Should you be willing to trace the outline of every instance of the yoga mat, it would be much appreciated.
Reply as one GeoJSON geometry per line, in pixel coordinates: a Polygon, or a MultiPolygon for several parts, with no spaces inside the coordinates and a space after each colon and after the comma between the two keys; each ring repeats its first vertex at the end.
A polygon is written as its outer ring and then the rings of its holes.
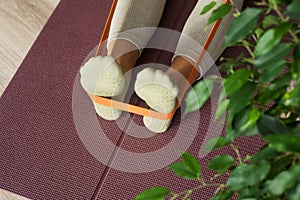
{"type": "MultiPolygon", "coordinates": [[[[198,112],[191,113],[184,120],[179,110],[175,115],[170,128],[163,134],[154,135],[148,130],[143,128],[142,116],[134,115],[132,122],[126,128],[120,148],[129,152],[136,153],[125,153],[121,151],[114,157],[114,163],[105,178],[98,184],[98,200],[113,199],[133,199],[135,195],[146,189],[156,186],[168,187],[172,191],[178,193],[199,186],[199,181],[185,180],[176,176],[172,171],[165,168],[158,170],[141,173],[124,172],[114,169],[120,167],[138,170],[148,170],[154,168],[152,163],[159,163],[172,157],[169,153],[174,154],[181,154],[180,148],[185,147],[184,143],[190,142],[188,138],[194,138],[186,151],[197,157],[199,153],[200,148],[207,136],[213,137],[219,135],[220,130],[224,135],[224,130],[210,123],[213,117],[211,111],[213,106],[217,105],[216,99],[212,99],[198,112]],[[186,140],[174,142],[178,147],[174,152],[162,151],[162,148],[169,144],[175,139],[177,135],[183,133],[187,135],[181,138],[186,140]],[[152,157],[144,153],[153,152],[161,151],[160,155],[152,157]],[[131,165],[132,162],[136,162],[140,165],[131,165]],[[197,124],[194,119],[199,119],[197,124]],[[196,130],[196,135],[191,133],[196,130]],[[146,138],[137,138],[143,136],[146,138]]],[[[176,0],[167,2],[159,27],[181,31],[188,16],[197,1],[191,0],[184,1],[176,0]]],[[[148,49],[143,51],[141,58],[137,64],[137,66],[147,63],[158,63],[166,65],[170,65],[170,61],[173,53],[161,50],[148,49]]],[[[253,137],[249,138],[240,138],[234,144],[239,147],[243,156],[254,154],[263,144],[259,137],[253,137]]],[[[231,148],[227,147],[211,153],[199,159],[202,167],[202,176],[208,180],[215,174],[206,167],[211,157],[220,154],[229,154],[236,157],[235,153],[231,148]]],[[[208,200],[218,187],[206,187],[200,189],[193,193],[192,199],[203,200],[208,200]]],[[[223,55],[235,57],[242,52],[246,52],[239,48],[229,48],[223,55]]],[[[174,43],[174,51],[178,38],[173,37],[161,42],[174,43]]],[[[221,184],[226,182],[226,176],[222,176],[215,180],[221,184]]],[[[145,106],[144,101],[140,100],[136,103],[140,106],[145,106]]],[[[152,40],[159,40],[154,33],[152,40]]],[[[160,65],[154,67],[160,68],[160,65]]],[[[179,157],[176,161],[180,161],[179,157]]]]}
{"type": "MultiPolygon", "coordinates": [[[[210,101],[198,112],[192,113],[184,119],[178,111],[169,130],[163,134],[154,135],[143,126],[142,117],[126,113],[117,121],[106,121],[96,116],[91,102],[79,84],[78,71],[84,59],[98,43],[112,1],[106,0],[78,0],[74,1],[62,0],[34,44],[8,87],[0,99],[0,188],[5,189],[32,199],[131,199],[138,193],[153,186],[166,186],[177,192],[197,186],[198,181],[189,181],[176,177],[170,170],[155,168],[169,159],[172,160],[175,154],[180,155],[180,145],[187,143],[187,151],[197,157],[202,143],[209,134],[213,137],[220,129],[210,124],[212,116],[211,109],[217,101],[210,101]],[[161,150],[173,142],[182,129],[186,136],[174,143],[175,147],[173,152],[165,151],[152,157],[150,153],[161,150]],[[107,147],[106,144],[113,144],[113,147],[107,147]]],[[[168,0],[160,26],[180,31],[197,0],[168,0]]],[[[137,64],[158,63],[169,65],[173,53],[155,49],[145,49],[137,64]]],[[[258,137],[237,139],[236,145],[240,147],[242,156],[256,152],[262,144],[258,137]]],[[[210,157],[220,153],[226,153],[236,156],[230,148],[224,148],[199,159],[203,167],[202,171],[204,178],[208,178],[214,174],[205,167],[210,157]]],[[[209,199],[216,188],[203,188],[194,193],[192,199],[209,199]]],[[[224,52],[227,56],[237,56],[242,52],[238,49],[229,49],[224,52]]],[[[130,103],[145,105],[134,94],[130,99],[130,103]]],[[[167,41],[176,47],[177,38],[167,41]]],[[[224,182],[226,177],[218,178],[218,182],[224,182]]],[[[220,133],[224,134],[223,128],[220,133]]]]}
{"type": "MultiPolygon", "coordinates": [[[[76,132],[74,124],[72,109],[72,90],[77,71],[85,57],[97,44],[110,7],[111,1],[62,0],[47,23],[26,57],[13,79],[0,99],[0,187],[32,199],[90,199],[94,192],[105,167],[90,154],[83,145],[76,132]]],[[[110,134],[113,141],[117,141],[121,130],[113,129],[110,134]]],[[[115,128],[110,124],[105,124],[111,128],[115,128]]]]}

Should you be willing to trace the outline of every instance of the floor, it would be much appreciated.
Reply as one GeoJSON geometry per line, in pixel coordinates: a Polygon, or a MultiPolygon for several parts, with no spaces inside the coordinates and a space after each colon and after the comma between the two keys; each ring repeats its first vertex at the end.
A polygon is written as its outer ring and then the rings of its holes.
{"type": "Polygon", "coordinates": [[[0,0],[0,97],[7,86],[23,60],[38,35],[56,7],[59,1],[60,0],[0,0]]]}
{"type": "MultiPolygon", "coordinates": [[[[56,7],[60,0],[0,0],[0,96],[1,96],[29,50],[40,32],[56,7]]],[[[25,200],[26,198],[11,193],[0,188],[0,200],[25,200]]]]}

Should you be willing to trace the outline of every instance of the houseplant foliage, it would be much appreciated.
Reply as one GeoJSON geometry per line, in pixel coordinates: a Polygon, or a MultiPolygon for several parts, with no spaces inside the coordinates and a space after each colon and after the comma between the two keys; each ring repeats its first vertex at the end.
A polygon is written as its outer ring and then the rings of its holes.
{"type": "MultiPolygon", "coordinates": [[[[237,155],[235,159],[230,155],[217,155],[210,160],[207,167],[216,172],[215,176],[206,181],[201,175],[201,167],[196,158],[187,153],[183,153],[181,161],[168,166],[176,175],[186,179],[198,180],[200,184],[193,188],[177,193],[166,188],[157,186],[144,191],[137,195],[135,199],[163,199],[167,197],[171,199],[191,199],[193,192],[206,187],[213,187],[217,188],[211,200],[226,200],[236,196],[242,200],[275,200],[287,199],[300,200],[300,125],[299,121],[300,101],[300,0],[262,0],[255,3],[255,7],[247,7],[241,12],[235,13],[236,17],[225,38],[225,47],[234,46],[241,46],[247,50],[247,54],[242,54],[236,58],[221,58],[222,62],[219,68],[227,74],[222,80],[226,93],[221,94],[215,118],[226,115],[226,132],[225,136],[214,138],[209,141],[202,151],[215,150],[229,145],[237,155]],[[258,134],[265,140],[266,145],[261,148],[255,155],[241,156],[238,147],[234,146],[233,142],[236,138],[252,136],[258,134]],[[226,173],[229,178],[223,183],[214,182],[214,178],[226,173]]],[[[202,91],[201,95],[195,96],[187,94],[185,99],[186,107],[185,114],[200,108],[209,99],[208,85],[212,85],[210,81],[199,81],[193,88],[196,93],[202,91]],[[194,106],[197,101],[199,106],[194,106]]],[[[230,9],[224,5],[217,8],[212,14],[209,23],[216,21],[229,13],[230,9]]],[[[205,13],[217,5],[213,2],[204,8],[201,14],[205,13]]]]}

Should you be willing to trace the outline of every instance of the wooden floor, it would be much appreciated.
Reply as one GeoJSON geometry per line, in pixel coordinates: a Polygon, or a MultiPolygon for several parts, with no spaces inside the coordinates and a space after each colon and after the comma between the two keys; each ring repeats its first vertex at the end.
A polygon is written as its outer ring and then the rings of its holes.
{"type": "Polygon", "coordinates": [[[9,83],[30,48],[43,27],[59,2],[59,0],[0,0],[0,97],[9,83]]]}
{"type": "MultiPolygon", "coordinates": [[[[0,0],[0,97],[23,60],[31,46],[56,7],[60,0],[0,0]]],[[[0,200],[25,200],[26,198],[13,194],[0,188],[0,200]]]]}

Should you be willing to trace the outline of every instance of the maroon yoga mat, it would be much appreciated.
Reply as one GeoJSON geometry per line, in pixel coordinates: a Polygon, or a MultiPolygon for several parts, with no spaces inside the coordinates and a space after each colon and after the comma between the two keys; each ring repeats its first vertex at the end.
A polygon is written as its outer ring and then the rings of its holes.
{"type": "MultiPolygon", "coordinates": [[[[105,167],[88,153],[77,135],[73,120],[72,109],[72,90],[77,71],[86,55],[95,47],[98,42],[100,34],[104,26],[111,2],[109,1],[62,0],[47,23],[26,57],[10,84],[0,99],[0,188],[34,199],[90,199],[94,192],[105,167]]],[[[112,140],[116,141],[122,131],[114,131],[111,135],[112,140]]]]}
{"type": "MultiPolygon", "coordinates": [[[[123,132],[121,139],[120,149],[128,151],[128,153],[121,151],[116,154],[112,166],[100,181],[97,189],[98,193],[98,200],[113,199],[133,199],[135,195],[147,188],[155,186],[162,186],[167,187],[174,192],[181,192],[199,185],[199,181],[187,181],[174,175],[171,171],[164,168],[158,170],[152,171],[157,165],[166,160],[173,158],[175,154],[180,155],[182,148],[188,146],[187,151],[195,156],[198,156],[200,148],[207,136],[213,137],[224,133],[223,129],[216,126],[216,123],[211,123],[212,115],[211,111],[213,106],[216,106],[216,99],[212,99],[198,112],[190,113],[184,120],[178,110],[174,118],[171,127],[163,134],[154,135],[148,130],[143,127],[142,116],[134,115],[132,120],[123,132]],[[184,134],[181,140],[176,140],[177,149],[173,147],[174,152],[161,149],[175,141],[177,136],[184,134]],[[161,154],[152,156],[145,154],[155,152],[156,151],[161,154]],[[189,145],[184,145],[190,142],[188,138],[193,138],[192,143],[189,145]],[[139,170],[148,172],[141,173],[137,173],[139,170]],[[194,121],[198,118],[198,123],[194,121]],[[129,173],[125,171],[129,169],[129,173]],[[137,163],[136,165],[131,163],[137,163]]],[[[180,1],[180,0],[167,1],[167,3],[159,27],[181,31],[188,16],[197,1],[193,0],[180,1]]],[[[172,56],[171,52],[148,49],[143,52],[137,66],[147,63],[158,63],[169,66],[172,56]]],[[[235,143],[240,148],[242,156],[250,155],[256,152],[263,144],[258,137],[238,139],[235,143]]],[[[202,166],[203,177],[208,179],[215,174],[205,167],[211,157],[218,154],[230,154],[236,157],[234,151],[229,148],[223,148],[199,159],[202,166]]],[[[201,200],[208,200],[217,188],[215,187],[201,189],[193,194],[192,199],[201,200]]],[[[241,53],[241,49],[231,48],[224,52],[224,55],[231,56],[237,56],[241,53]]],[[[174,43],[174,50],[178,38],[172,37],[160,42],[174,43]]],[[[227,177],[223,176],[217,179],[218,182],[225,182],[227,177]]],[[[150,42],[160,39],[155,33],[150,42]]],[[[144,101],[140,100],[136,103],[140,106],[145,106],[144,101]]],[[[158,65],[153,67],[161,68],[158,65]]],[[[213,71],[208,73],[215,73],[213,71]]]]}
{"type": "MultiPolygon", "coordinates": [[[[177,192],[196,186],[198,181],[187,181],[177,177],[169,170],[159,167],[165,165],[169,161],[177,161],[182,150],[186,150],[197,157],[200,147],[207,136],[212,136],[223,133],[223,128],[210,123],[212,117],[211,108],[217,104],[215,100],[210,101],[198,112],[193,113],[183,119],[179,110],[176,114],[169,130],[163,134],[154,135],[144,127],[141,116],[124,113],[121,118],[115,122],[106,121],[96,116],[90,101],[78,82],[79,78],[78,71],[85,57],[97,44],[111,4],[110,0],[78,0],[74,1],[62,0],[58,6],[26,57],[10,84],[0,99],[0,188],[34,199],[132,199],[135,195],[143,190],[153,186],[166,186],[177,192]],[[153,155],[171,144],[173,148],[153,155]]],[[[159,26],[180,31],[183,27],[184,23],[197,0],[168,0],[159,26]]],[[[136,65],[155,63],[169,65],[173,53],[155,49],[145,49],[136,65]]],[[[240,147],[242,155],[254,153],[262,144],[257,137],[237,140],[236,144],[240,147]]],[[[203,176],[206,178],[214,174],[205,167],[210,157],[218,153],[228,153],[234,155],[233,151],[228,147],[198,159],[203,165],[203,176]]],[[[204,188],[193,194],[193,199],[209,199],[216,188],[204,188]]],[[[178,38],[172,36],[165,41],[175,48],[178,38]]],[[[133,94],[129,102],[139,105],[145,104],[133,94]]],[[[227,49],[226,55],[235,56],[239,54],[241,50],[227,49]]],[[[226,177],[220,177],[217,181],[224,181],[226,177]]],[[[152,40],[156,40],[155,33],[152,40]]]]}

